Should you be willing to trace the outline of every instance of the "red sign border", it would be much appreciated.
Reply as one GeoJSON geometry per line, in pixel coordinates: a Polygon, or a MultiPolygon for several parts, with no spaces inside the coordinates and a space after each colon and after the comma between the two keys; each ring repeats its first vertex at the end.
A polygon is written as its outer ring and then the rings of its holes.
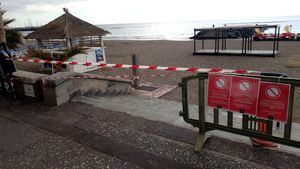
{"type": "MultiPolygon", "coordinates": [[[[225,110],[226,111],[230,111],[229,108],[230,91],[232,79],[234,76],[232,75],[222,73],[218,72],[213,72],[215,73],[209,73],[208,76],[209,78],[209,75],[218,75],[231,77],[230,82],[228,82],[229,84],[229,94],[228,103],[228,107],[226,108],[221,108],[223,107],[220,108],[216,107],[208,106],[208,103],[207,104],[208,107],[215,109],[225,110]]],[[[209,79],[207,85],[208,87],[210,83],[209,84],[209,79]]],[[[208,97],[207,95],[207,97],[208,100],[208,97]]],[[[208,90],[207,93],[208,94],[208,90]]],[[[206,101],[209,102],[207,101],[209,100],[206,101]]]]}
{"type": "MultiPolygon", "coordinates": [[[[232,76],[235,77],[240,77],[254,79],[259,80],[258,92],[256,100],[257,100],[256,107],[256,114],[252,114],[245,112],[241,113],[243,112],[237,111],[233,111],[229,109],[229,111],[235,112],[237,113],[244,114],[252,116],[257,116],[258,110],[259,98],[260,90],[259,92],[260,88],[260,85],[262,81],[261,78],[255,77],[239,76],[232,76]]],[[[229,103],[230,106],[231,89],[233,88],[230,87],[229,103]]],[[[233,80],[233,79],[234,78],[230,79],[233,80]]]]}
{"type": "MultiPolygon", "coordinates": [[[[287,113],[285,121],[278,120],[272,119],[272,121],[277,121],[287,123],[287,121],[289,114],[288,115],[289,109],[290,100],[291,88],[291,84],[279,83],[274,82],[270,82],[262,81],[264,83],[280,84],[281,84],[289,86],[289,90],[288,97],[289,95],[287,105],[288,106],[287,109],[286,115],[287,113]]],[[[259,119],[271,120],[268,118],[260,117],[256,115],[256,117],[261,118],[259,119]]]]}

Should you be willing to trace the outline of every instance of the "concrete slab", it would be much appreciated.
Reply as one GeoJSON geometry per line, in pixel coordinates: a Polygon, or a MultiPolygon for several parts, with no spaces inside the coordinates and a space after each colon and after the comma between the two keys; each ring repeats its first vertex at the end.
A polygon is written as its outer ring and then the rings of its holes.
{"type": "MultiPolygon", "coordinates": [[[[9,123],[16,123],[21,126],[26,126],[30,128],[38,129],[45,137],[28,146],[20,147],[17,152],[4,157],[0,162],[0,168],[140,168],[168,168],[172,169],[191,168],[233,168],[237,169],[256,168],[300,168],[299,157],[289,154],[276,151],[255,148],[251,146],[214,137],[208,140],[203,150],[199,153],[193,152],[193,143],[196,138],[196,133],[191,130],[170,125],[164,122],[153,121],[145,118],[136,117],[126,113],[104,109],[79,102],[72,102],[53,108],[45,107],[40,104],[34,103],[28,103],[24,104],[15,102],[9,102],[0,98],[0,116],[9,123]]],[[[22,142],[23,133],[15,132],[16,137],[21,136],[17,141],[22,142]]],[[[159,105],[155,103],[152,105],[159,105]]]]}
{"type": "MultiPolygon", "coordinates": [[[[143,96],[129,95],[123,95],[116,97],[112,96],[96,97],[77,97],[72,100],[76,102],[76,101],[85,103],[90,104],[96,107],[100,107],[105,109],[123,112],[127,113],[134,116],[141,117],[151,120],[168,123],[175,126],[182,127],[196,131],[197,129],[186,123],[177,113],[182,110],[182,103],[180,102],[166,100],[147,97],[143,96]]],[[[247,144],[252,145],[249,137],[242,136],[215,130],[208,133],[215,136],[247,144]]],[[[300,141],[300,133],[296,131],[300,131],[300,124],[296,123],[293,123],[292,132],[292,139],[300,141]]],[[[234,128],[242,128],[242,115],[238,113],[234,113],[233,117],[234,128]]],[[[295,154],[300,156],[300,150],[292,147],[281,145],[278,150],[287,152],[295,154]]],[[[190,117],[198,120],[198,105],[189,105],[190,117]]],[[[273,131],[275,136],[283,136],[284,125],[281,123],[280,128],[276,128],[274,123],[273,131]]],[[[206,121],[212,122],[213,116],[213,110],[209,108],[206,108],[206,121]]],[[[227,122],[227,113],[221,110],[220,115],[220,122],[225,125],[227,122]]]]}
{"type": "Polygon", "coordinates": [[[127,168],[129,169],[138,167],[129,163],[96,151],[89,148],[85,147],[80,144],[64,138],[50,134],[48,138],[41,140],[35,144],[30,147],[27,147],[21,152],[5,159],[3,167],[8,168],[26,168],[30,169],[45,168],[100,168],[115,168],[120,169],[127,168]]]}
{"type": "Polygon", "coordinates": [[[0,162],[8,156],[17,152],[23,149],[24,148],[29,146],[44,138],[45,138],[46,135],[40,130],[35,128],[31,128],[29,125],[23,124],[0,117],[0,162]]]}
{"type": "Polygon", "coordinates": [[[153,84],[141,84],[140,86],[152,87],[156,88],[155,90],[151,91],[147,91],[143,90],[133,89],[132,94],[136,95],[145,96],[151,97],[158,98],[173,90],[177,88],[177,86],[167,85],[161,85],[157,86],[159,85],[154,86],[153,84]]]}

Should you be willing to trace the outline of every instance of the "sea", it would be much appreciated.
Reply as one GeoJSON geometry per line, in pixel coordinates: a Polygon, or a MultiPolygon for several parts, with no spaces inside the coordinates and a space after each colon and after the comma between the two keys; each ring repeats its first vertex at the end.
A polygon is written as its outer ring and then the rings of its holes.
{"type": "MultiPolygon", "coordinates": [[[[277,24],[281,26],[281,33],[286,25],[292,25],[292,32],[300,33],[300,16],[294,16],[290,17],[275,17],[267,19],[259,19],[237,20],[222,20],[200,21],[188,21],[174,22],[152,23],[137,23],[115,24],[111,24],[97,25],[100,27],[112,33],[107,35],[103,39],[110,40],[174,40],[178,41],[183,40],[188,40],[194,33],[194,28],[199,28],[216,26],[233,25],[238,25],[245,24],[243,25],[256,24],[277,24]]],[[[266,31],[268,34],[268,30],[266,31]]]]}
{"type": "MultiPolygon", "coordinates": [[[[292,25],[292,32],[296,33],[300,33],[300,14],[299,16],[279,17],[262,18],[246,19],[223,20],[189,21],[174,22],[138,23],[134,23],[112,24],[106,24],[96,25],[112,33],[107,35],[104,38],[104,40],[169,40],[184,41],[189,39],[194,33],[194,28],[199,28],[217,26],[223,26],[226,24],[227,26],[234,25],[238,25],[245,24],[243,25],[260,24],[277,24],[281,26],[281,33],[286,25],[292,25]]],[[[29,32],[22,32],[25,37],[29,32]]],[[[268,30],[266,31],[268,34],[268,30]]]]}

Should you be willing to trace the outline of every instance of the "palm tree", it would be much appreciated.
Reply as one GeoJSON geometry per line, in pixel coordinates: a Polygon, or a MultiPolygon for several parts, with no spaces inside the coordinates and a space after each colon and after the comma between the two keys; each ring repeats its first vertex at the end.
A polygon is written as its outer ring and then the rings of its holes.
{"type": "Polygon", "coordinates": [[[5,30],[6,38],[6,40],[8,48],[12,49],[16,49],[18,45],[23,44],[22,41],[22,34],[16,31],[9,29],[8,25],[16,20],[14,19],[4,19],[3,21],[5,30]]]}

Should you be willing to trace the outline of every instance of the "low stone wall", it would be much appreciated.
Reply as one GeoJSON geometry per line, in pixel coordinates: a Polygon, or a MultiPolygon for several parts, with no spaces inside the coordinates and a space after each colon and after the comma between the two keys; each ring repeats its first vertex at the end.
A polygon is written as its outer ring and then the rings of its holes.
{"type": "MultiPolygon", "coordinates": [[[[112,95],[123,94],[127,94],[131,93],[131,81],[119,78],[108,78],[86,79],[72,79],[68,78],[69,77],[86,76],[91,75],[86,73],[64,72],[59,72],[50,76],[46,75],[31,75],[36,73],[30,73],[26,75],[30,77],[36,76],[35,80],[32,83],[33,88],[37,93],[41,93],[42,97],[40,98],[35,98],[38,100],[43,100],[46,105],[53,106],[57,106],[67,102],[71,99],[76,96],[82,95],[89,96],[112,95]],[[44,79],[44,86],[42,86],[41,79],[44,79]],[[58,77],[67,77],[67,78],[56,78],[58,77]]],[[[24,93],[24,89],[26,86],[27,81],[24,78],[23,80],[19,79],[16,84],[17,84],[16,90],[18,98],[31,97],[24,93]],[[23,95],[25,97],[19,97],[23,95]]],[[[20,75],[20,73],[15,73],[19,75],[15,77],[20,77],[20,75]]],[[[27,74],[23,72],[21,74],[27,74]]]]}
{"type": "Polygon", "coordinates": [[[42,85],[40,81],[41,79],[49,77],[49,75],[24,71],[19,70],[19,71],[13,73],[15,79],[13,79],[13,84],[17,99],[22,100],[26,98],[29,98],[39,100],[43,100],[43,98],[42,85]]]}

